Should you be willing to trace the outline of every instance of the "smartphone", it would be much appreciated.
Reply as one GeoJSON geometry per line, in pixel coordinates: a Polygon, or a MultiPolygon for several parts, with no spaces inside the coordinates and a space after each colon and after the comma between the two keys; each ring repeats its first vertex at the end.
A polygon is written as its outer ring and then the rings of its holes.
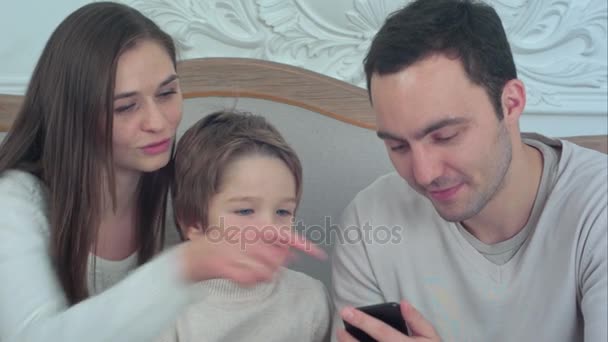
{"type": "MultiPolygon", "coordinates": [[[[388,303],[383,303],[369,306],[359,307],[357,309],[373,317],[382,321],[390,326],[408,336],[407,328],[402,316],[399,303],[391,302],[388,303]]],[[[351,325],[347,322],[343,321],[347,332],[356,339],[361,342],[375,342],[376,340],[361,330],[351,325]]]]}

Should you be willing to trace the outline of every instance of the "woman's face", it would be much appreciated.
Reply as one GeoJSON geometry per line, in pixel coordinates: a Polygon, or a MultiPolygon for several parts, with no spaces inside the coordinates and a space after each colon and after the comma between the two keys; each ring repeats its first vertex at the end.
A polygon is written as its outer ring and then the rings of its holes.
{"type": "Polygon", "coordinates": [[[137,42],[134,46],[123,53],[118,60],[115,87],[113,107],[113,143],[114,169],[116,173],[134,173],[155,171],[166,165],[170,159],[171,149],[175,136],[177,127],[181,119],[182,107],[182,95],[174,66],[168,53],[161,45],[151,40],[143,40],[137,42]]]}

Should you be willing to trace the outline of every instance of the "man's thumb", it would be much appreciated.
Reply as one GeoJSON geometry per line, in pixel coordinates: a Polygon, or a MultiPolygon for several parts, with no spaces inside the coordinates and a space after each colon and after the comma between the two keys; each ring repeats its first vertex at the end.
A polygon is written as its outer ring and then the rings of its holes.
{"type": "Polygon", "coordinates": [[[436,338],[437,334],[435,330],[431,324],[423,317],[421,313],[416,310],[409,302],[403,300],[400,304],[400,309],[412,337],[436,338]]]}

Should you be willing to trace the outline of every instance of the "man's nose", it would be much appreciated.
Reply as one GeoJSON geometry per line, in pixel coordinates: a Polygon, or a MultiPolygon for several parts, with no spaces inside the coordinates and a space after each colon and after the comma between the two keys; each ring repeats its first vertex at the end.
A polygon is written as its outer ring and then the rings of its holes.
{"type": "Polygon", "coordinates": [[[412,149],[412,172],[417,183],[422,186],[427,187],[435,180],[441,176],[443,166],[437,154],[433,153],[427,149],[412,149]]]}

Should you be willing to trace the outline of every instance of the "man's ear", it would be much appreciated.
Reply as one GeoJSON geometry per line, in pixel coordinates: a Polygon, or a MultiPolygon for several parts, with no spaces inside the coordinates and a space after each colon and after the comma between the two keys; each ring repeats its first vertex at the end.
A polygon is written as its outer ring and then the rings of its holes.
{"type": "Polygon", "coordinates": [[[526,102],[526,95],[524,83],[517,79],[512,79],[506,83],[503,89],[501,100],[504,119],[508,124],[517,124],[520,117],[524,110],[526,102]]]}

